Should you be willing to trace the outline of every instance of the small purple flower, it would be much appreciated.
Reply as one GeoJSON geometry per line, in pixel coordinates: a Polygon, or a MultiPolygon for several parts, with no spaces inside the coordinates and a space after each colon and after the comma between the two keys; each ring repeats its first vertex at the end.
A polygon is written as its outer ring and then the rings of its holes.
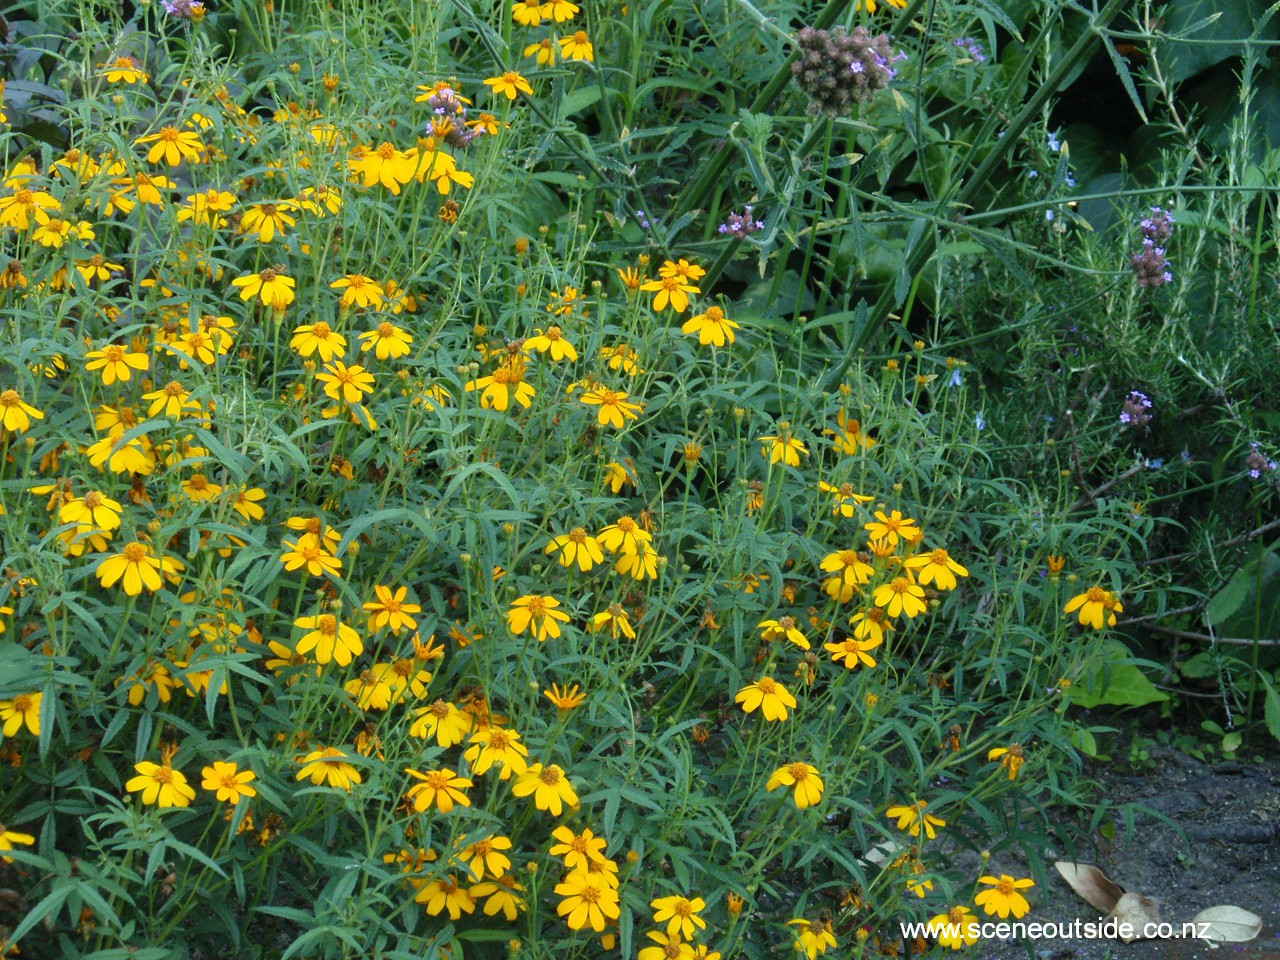
{"type": "Polygon", "coordinates": [[[1250,478],[1255,480],[1261,478],[1262,474],[1277,470],[1277,463],[1260,452],[1258,442],[1250,443],[1251,452],[1246,458],[1245,464],[1250,478]]]}
{"type": "Polygon", "coordinates": [[[1153,288],[1173,281],[1173,276],[1166,258],[1166,249],[1156,245],[1154,240],[1148,237],[1143,239],[1143,252],[1132,256],[1131,264],[1138,286],[1144,288],[1153,288]]]}
{"type": "Polygon", "coordinates": [[[1126,398],[1119,419],[1120,423],[1127,426],[1145,426],[1153,419],[1153,415],[1149,412],[1153,405],[1151,400],[1144,393],[1135,390],[1130,392],[1126,398]]]}
{"type": "Polygon", "coordinates": [[[1166,211],[1159,207],[1152,207],[1151,216],[1142,220],[1139,224],[1145,240],[1149,240],[1158,245],[1163,245],[1171,238],[1175,221],[1166,211]]]}
{"type": "Polygon", "coordinates": [[[954,45],[964,51],[972,59],[978,63],[982,63],[987,59],[982,46],[974,38],[968,37],[960,37],[953,41],[954,45]]]}
{"type": "Polygon", "coordinates": [[[728,235],[736,237],[743,237],[764,230],[765,226],[764,221],[753,219],[753,205],[746,205],[741,215],[731,211],[725,222],[718,227],[718,232],[723,235],[728,235]]]}
{"type": "Polygon", "coordinates": [[[167,14],[183,19],[192,19],[205,12],[204,4],[195,0],[162,0],[162,4],[167,14]]]}

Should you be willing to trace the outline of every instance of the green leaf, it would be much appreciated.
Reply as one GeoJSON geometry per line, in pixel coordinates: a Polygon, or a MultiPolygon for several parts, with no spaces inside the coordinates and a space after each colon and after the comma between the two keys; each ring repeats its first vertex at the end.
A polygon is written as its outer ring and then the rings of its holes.
{"type": "Polygon", "coordinates": [[[1068,690],[1067,697],[1073,705],[1088,709],[1103,704],[1119,706],[1138,706],[1168,700],[1168,695],[1157,689],[1135,663],[1131,653],[1124,644],[1116,640],[1109,640],[1103,645],[1103,660],[1095,664],[1085,676],[1068,690]]]}
{"type": "Polygon", "coordinates": [[[1275,739],[1280,740],[1280,697],[1269,678],[1260,673],[1259,679],[1265,689],[1264,712],[1264,720],[1268,731],[1275,739]]]}

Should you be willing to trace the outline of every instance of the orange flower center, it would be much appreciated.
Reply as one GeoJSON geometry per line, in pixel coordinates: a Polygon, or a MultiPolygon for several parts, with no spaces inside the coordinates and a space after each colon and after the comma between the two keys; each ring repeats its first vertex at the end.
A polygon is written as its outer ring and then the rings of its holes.
{"type": "Polygon", "coordinates": [[[562,781],[562,772],[557,766],[551,765],[542,770],[539,776],[541,782],[549,786],[556,786],[562,781]]]}
{"type": "MultiPolygon", "coordinates": [[[[28,694],[19,694],[12,700],[13,709],[19,714],[28,712],[32,705],[32,697],[28,694]]],[[[1,828],[0,833],[4,833],[1,828]]]]}
{"type": "Polygon", "coordinates": [[[104,353],[109,363],[117,363],[121,361],[125,353],[124,349],[117,345],[110,345],[105,348],[104,353]]]}
{"type": "Polygon", "coordinates": [[[1094,586],[1087,591],[1087,602],[1092,603],[1103,603],[1107,598],[1107,592],[1100,587],[1094,586]]]}
{"type": "Polygon", "coordinates": [[[169,397],[181,397],[185,391],[181,384],[176,381],[171,381],[164,389],[164,393],[169,397]]]}
{"type": "Polygon", "coordinates": [[[170,784],[173,778],[172,776],[173,772],[169,766],[161,766],[153,775],[153,779],[157,782],[166,785],[170,784]]]}
{"type": "Polygon", "coordinates": [[[809,777],[809,772],[805,764],[799,762],[789,765],[788,772],[794,779],[798,783],[802,782],[809,777]]]}
{"type": "Polygon", "coordinates": [[[500,730],[494,730],[491,735],[489,742],[489,748],[496,752],[505,752],[511,747],[511,740],[505,732],[500,730]]]}
{"type": "Polygon", "coordinates": [[[428,709],[428,713],[433,716],[438,720],[442,720],[448,717],[450,714],[449,704],[441,699],[437,699],[428,709]]]}
{"type": "Polygon", "coordinates": [[[19,205],[31,205],[34,201],[34,196],[31,190],[23,188],[18,190],[15,195],[15,203],[19,205]]]}
{"type": "Polygon", "coordinates": [[[337,629],[337,622],[336,617],[326,614],[320,616],[317,620],[317,629],[323,634],[330,636],[336,635],[337,629]]]}
{"type": "Polygon", "coordinates": [[[312,328],[312,334],[316,339],[325,340],[330,336],[331,332],[330,326],[325,321],[321,321],[314,324],[312,328]]]}
{"type": "Polygon", "coordinates": [[[846,566],[853,566],[859,562],[859,558],[857,552],[853,550],[846,550],[840,552],[838,556],[839,562],[846,566]]]}
{"type": "Polygon", "coordinates": [[[0,404],[6,407],[12,407],[17,406],[22,402],[19,395],[14,389],[8,389],[0,393],[0,404]]]}
{"type": "Polygon", "coordinates": [[[767,696],[771,696],[775,694],[777,689],[776,683],[770,678],[766,677],[757,682],[757,687],[761,693],[767,696]]]}
{"type": "Polygon", "coordinates": [[[166,126],[161,131],[159,136],[161,140],[167,143],[177,143],[181,138],[181,133],[176,127],[170,126],[166,126]]]}
{"type": "Polygon", "coordinates": [[[891,589],[896,593],[901,595],[909,593],[913,585],[910,580],[904,577],[898,577],[893,580],[891,584],[891,589]]]}
{"type": "Polygon", "coordinates": [[[724,314],[721,308],[714,306],[707,308],[705,316],[713,323],[718,323],[724,319],[724,314]]]}
{"type": "Polygon", "coordinates": [[[793,617],[785,616],[778,620],[778,628],[785,630],[790,630],[796,628],[796,623],[793,617]]]}
{"type": "Polygon", "coordinates": [[[277,271],[273,268],[268,267],[263,269],[259,274],[260,281],[265,285],[273,282],[277,276],[277,271]]]}
{"type": "Polygon", "coordinates": [[[631,517],[623,517],[617,521],[616,525],[617,529],[625,534],[631,534],[635,532],[637,528],[636,522],[631,517]]]}
{"type": "Polygon", "coordinates": [[[546,613],[546,607],[544,599],[540,596],[530,596],[525,605],[531,617],[535,619],[539,619],[545,617],[546,613]]]}
{"type": "Polygon", "coordinates": [[[447,773],[443,771],[432,771],[427,776],[426,783],[432,790],[441,791],[446,789],[450,779],[447,773]]]}
{"type": "Polygon", "coordinates": [[[942,566],[946,564],[949,558],[947,551],[943,549],[939,549],[932,551],[929,555],[932,563],[942,566]]]}
{"type": "Polygon", "coordinates": [[[146,548],[142,544],[135,541],[126,545],[123,549],[123,555],[129,564],[136,564],[140,563],[146,558],[147,554],[146,548]]]}
{"type": "Polygon", "coordinates": [[[396,328],[390,322],[384,321],[377,328],[377,332],[380,338],[386,339],[390,339],[394,337],[396,333],[396,328]]]}
{"type": "Polygon", "coordinates": [[[207,478],[202,474],[194,474],[189,481],[190,487],[194,490],[202,492],[208,489],[209,486],[207,478]]]}

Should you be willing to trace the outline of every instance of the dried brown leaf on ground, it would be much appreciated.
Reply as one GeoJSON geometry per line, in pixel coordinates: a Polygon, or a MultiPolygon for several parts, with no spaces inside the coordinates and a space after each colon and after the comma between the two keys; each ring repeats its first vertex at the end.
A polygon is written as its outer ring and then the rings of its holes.
{"type": "Polygon", "coordinates": [[[1193,920],[1197,925],[1197,931],[1199,936],[1212,942],[1242,942],[1254,939],[1260,932],[1262,924],[1260,917],[1244,909],[1231,905],[1222,905],[1208,908],[1198,913],[1193,920]],[[1207,930],[1199,925],[1208,924],[1207,930]]]}
{"type": "Polygon", "coordinates": [[[1059,873],[1073,890],[1088,903],[1104,913],[1110,913],[1124,894],[1124,890],[1116,884],[1100,869],[1092,865],[1059,861],[1054,864],[1059,873]]]}
{"type": "Polygon", "coordinates": [[[1122,941],[1126,943],[1145,938],[1143,931],[1150,925],[1158,924],[1160,920],[1158,904],[1152,898],[1133,892],[1124,892],[1110,913],[1109,918],[1114,918],[1131,931],[1128,935],[1121,934],[1122,941]]]}

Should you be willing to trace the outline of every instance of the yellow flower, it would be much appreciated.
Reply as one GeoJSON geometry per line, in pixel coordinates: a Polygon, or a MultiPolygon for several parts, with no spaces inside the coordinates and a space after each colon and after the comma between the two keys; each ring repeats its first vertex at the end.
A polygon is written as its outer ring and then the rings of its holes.
{"type": "Polygon", "coordinates": [[[544,767],[539,763],[535,763],[523,774],[518,777],[512,788],[513,794],[518,797],[533,795],[536,808],[548,812],[557,817],[561,815],[566,804],[572,807],[578,805],[578,798],[562,768],[554,764],[544,767]]]}
{"type": "Polygon", "coordinates": [[[873,602],[885,610],[889,617],[904,615],[910,619],[927,611],[923,588],[916,584],[909,571],[902,576],[896,577],[891,581],[876,588],[873,594],[873,602]]]}
{"type": "Polygon", "coordinates": [[[1092,586],[1085,592],[1070,599],[1065,606],[1064,612],[1069,614],[1077,610],[1079,623],[1100,630],[1104,625],[1115,626],[1117,622],[1116,613],[1124,610],[1115,595],[1099,586],[1092,586]]]}
{"type": "Polygon", "coordinates": [[[249,784],[257,777],[252,770],[239,771],[237,763],[224,761],[214,761],[212,765],[202,768],[202,787],[206,790],[216,793],[217,800],[226,802],[234,806],[239,803],[241,797],[256,797],[257,789],[249,784]]]}
{"type": "Polygon", "coordinates": [[[474,722],[472,715],[459,709],[453,704],[442,699],[438,699],[429,706],[415,711],[415,719],[410,729],[410,735],[419,738],[434,737],[439,746],[446,749],[462,742],[471,730],[474,722]]]}
{"type": "Polygon", "coordinates": [[[548,555],[559,552],[559,561],[562,566],[568,567],[576,564],[584,572],[590,571],[595,564],[603,563],[604,557],[600,543],[582,527],[576,527],[567,534],[553,538],[547,545],[544,552],[548,555]]]}
{"type": "Polygon", "coordinates": [[[640,550],[634,553],[625,553],[620,554],[614,569],[616,573],[625,576],[629,576],[636,581],[658,578],[659,558],[657,551],[647,542],[640,544],[640,550]]]}
{"type": "Polygon", "coordinates": [[[756,439],[762,443],[762,454],[769,458],[770,464],[783,463],[788,466],[798,467],[801,461],[801,455],[807,456],[808,452],[803,442],[792,436],[789,430],[783,429],[779,435],[773,436],[763,436],[756,439]]]}
{"type": "Polygon", "coordinates": [[[867,653],[883,643],[882,639],[873,638],[868,640],[860,640],[853,637],[846,637],[843,641],[824,644],[824,649],[832,653],[834,662],[843,664],[846,668],[851,670],[861,665],[871,668],[876,667],[876,660],[867,653]]]}
{"type": "Polygon", "coordinates": [[[1021,744],[1014,743],[1007,747],[1000,747],[991,749],[988,754],[988,761],[999,760],[1003,769],[1007,770],[1009,780],[1015,780],[1025,761],[1021,744]]]}
{"type": "Polygon", "coordinates": [[[704,313],[694,316],[683,324],[682,332],[686,334],[698,333],[700,345],[710,345],[721,347],[735,342],[734,330],[740,329],[740,325],[726,316],[719,306],[711,306],[704,313]]]}
{"type": "Polygon", "coordinates": [[[180,771],[172,769],[167,762],[162,765],[144,761],[134,765],[138,775],[130,779],[126,784],[126,789],[130,792],[140,792],[142,801],[146,805],[157,805],[162,808],[173,807],[187,807],[195,797],[195,790],[189,786],[184,775],[180,771]]]}
{"type": "Polygon", "coordinates": [[[362,341],[361,352],[366,352],[373,349],[378,360],[396,359],[406,356],[410,353],[410,346],[413,342],[413,337],[405,330],[388,321],[384,321],[373,330],[359,334],[357,339],[362,341]]]}
{"type": "Polygon", "coordinates": [[[933,930],[939,945],[948,949],[959,950],[977,943],[980,928],[976,919],[966,906],[958,906],[945,913],[934,916],[928,923],[933,930]]]}
{"type": "Polygon", "coordinates": [[[618,429],[622,428],[627,420],[638,419],[638,412],[643,409],[643,405],[627,401],[628,393],[600,388],[583,391],[580,400],[584,405],[599,405],[598,420],[599,425],[608,425],[618,429]]]}
{"type": "Polygon", "coordinates": [[[364,651],[360,635],[352,628],[340,622],[335,615],[326,613],[310,617],[298,617],[293,626],[310,631],[297,642],[296,651],[304,656],[314,649],[316,663],[325,664],[335,661],[344,667],[349,664],[364,651]]]}
{"type": "Polygon", "coordinates": [[[514,0],[512,12],[512,17],[514,21],[522,26],[533,27],[539,26],[544,17],[549,17],[549,11],[545,12],[542,0],[514,0]]]}
{"type": "Polygon", "coordinates": [[[416,158],[400,150],[390,143],[384,142],[377,147],[360,146],[348,157],[348,167],[361,177],[365,188],[379,183],[398,196],[402,185],[414,177],[416,158]]]}
{"type": "Polygon", "coordinates": [[[998,915],[1003,921],[1012,913],[1015,919],[1021,919],[1030,909],[1028,902],[1019,891],[1030,888],[1036,884],[1030,879],[1015,880],[1012,876],[1002,874],[998,879],[993,876],[984,876],[979,879],[979,883],[991,885],[993,889],[983,890],[974,897],[975,904],[982,907],[988,915],[998,915]]]}
{"type": "Polygon", "coordinates": [[[552,683],[551,689],[543,691],[544,695],[560,710],[567,711],[575,709],[585,701],[585,695],[580,692],[579,684],[575,684],[562,690],[557,683],[552,683]]]}
{"type": "Polygon", "coordinates": [[[382,285],[363,275],[358,274],[348,274],[330,284],[330,288],[344,291],[339,303],[341,307],[359,306],[380,309],[384,301],[384,290],[382,285]]]}
{"type": "Polygon", "coordinates": [[[860,420],[848,417],[845,409],[841,408],[837,415],[838,430],[824,429],[824,433],[834,437],[834,445],[837,451],[845,455],[851,456],[868,450],[878,442],[862,431],[860,420]]]}
{"type": "Polygon", "coordinates": [[[164,565],[161,560],[152,556],[148,545],[138,541],[133,541],[122,548],[121,553],[105,558],[98,563],[95,572],[104,588],[109,588],[123,579],[122,586],[128,596],[138,596],[144,587],[152,592],[160,590],[164,584],[160,573],[164,565]]]}
{"type": "Polygon", "coordinates": [[[316,375],[317,381],[323,383],[325,394],[335,400],[341,399],[350,404],[360,403],[366,394],[372,394],[374,387],[374,377],[360,365],[354,364],[349,367],[341,360],[325,364],[324,371],[316,375]]]}
{"type": "Polygon", "coordinates": [[[547,66],[555,64],[556,50],[553,38],[548,37],[527,46],[523,50],[523,57],[536,56],[536,63],[540,66],[547,66]]]}
{"type": "Polygon", "coordinates": [[[613,638],[617,639],[620,633],[628,639],[635,639],[635,633],[625,609],[619,603],[613,603],[603,611],[594,615],[591,625],[592,632],[598,632],[608,627],[613,638]]]}
{"type": "Polygon", "coordinates": [[[259,272],[232,280],[232,285],[241,288],[240,295],[242,300],[247,301],[257,296],[263,304],[277,311],[283,311],[295,298],[294,290],[296,283],[294,279],[285,275],[274,267],[266,267],[259,272]]]}
{"type": "Polygon", "coordinates": [[[528,353],[536,352],[549,354],[552,360],[557,362],[567,359],[575,362],[578,358],[578,353],[572,344],[564,338],[562,329],[557,325],[549,326],[545,333],[539,329],[534,337],[526,338],[523,349],[528,353]]]}
{"type": "Polygon", "coordinates": [[[157,164],[162,159],[171,167],[179,166],[185,160],[191,163],[199,163],[207,150],[198,133],[190,131],[181,131],[173,126],[165,126],[157,133],[141,137],[134,141],[136,145],[154,144],[147,156],[148,162],[157,164]]]}
{"type": "Polygon", "coordinates": [[[303,765],[295,777],[299,781],[310,779],[313,785],[319,786],[325,783],[332,787],[351,792],[352,787],[363,782],[360,773],[348,760],[347,755],[340,749],[331,746],[310,752],[297,761],[303,765]]]}
{"type": "MultiPolygon", "coordinates": [[[[15,844],[28,845],[34,844],[35,837],[29,834],[18,832],[11,829],[0,823],[0,851],[6,851],[15,849],[15,844]]],[[[10,864],[14,862],[14,858],[6,856],[0,856],[0,862],[10,864]]],[[[0,82],[1,89],[4,82],[0,82]]],[[[0,116],[0,122],[4,118],[0,116]]]]}
{"type": "Polygon", "coordinates": [[[631,517],[625,516],[602,529],[597,538],[601,546],[612,553],[634,554],[640,552],[643,543],[651,543],[653,537],[631,517]]]}
{"type": "Polygon", "coordinates": [[[626,484],[636,485],[634,478],[624,465],[615,461],[605,465],[605,473],[604,482],[616,496],[626,484]]]}
{"type": "Polygon", "coordinates": [[[471,780],[457,775],[453,770],[445,768],[424,773],[406,767],[405,772],[422,782],[411,787],[407,794],[417,812],[424,812],[434,804],[441,813],[449,813],[455,805],[464,806],[471,806],[471,801],[463,791],[473,785],[471,780]]]}
{"type": "Polygon", "coordinates": [[[332,329],[329,324],[323,321],[319,321],[314,324],[306,324],[297,326],[289,343],[290,348],[298,352],[301,356],[306,357],[318,352],[322,361],[327,363],[344,354],[347,346],[346,338],[332,329]]]}
{"type": "Polygon", "coordinates": [[[287,227],[296,226],[296,219],[288,214],[297,208],[297,204],[292,201],[261,202],[248,208],[242,215],[239,231],[244,234],[257,233],[259,241],[263,243],[270,243],[277,233],[283,235],[287,227]]]}
{"type": "Polygon", "coordinates": [[[670,276],[644,282],[640,287],[640,291],[657,292],[652,307],[659,312],[669,306],[678,313],[686,311],[690,304],[688,293],[701,293],[700,288],[688,283],[681,276],[670,276]]]}
{"type": "Polygon", "coordinates": [[[310,533],[298,538],[296,544],[285,539],[283,543],[285,550],[280,559],[285,565],[286,570],[290,572],[305,567],[311,576],[322,576],[328,572],[336,577],[341,576],[342,561],[328,552],[320,538],[310,533]]]}
{"type": "Polygon", "coordinates": [[[529,631],[542,643],[548,638],[558,638],[561,634],[560,623],[570,621],[569,615],[557,609],[561,602],[553,597],[540,595],[525,595],[512,602],[508,615],[509,628],[517,636],[529,631]]]}
{"type": "Polygon", "coordinates": [[[689,940],[693,939],[699,931],[706,929],[706,922],[697,914],[707,906],[702,898],[689,899],[678,895],[654,899],[650,905],[655,910],[654,919],[655,924],[667,923],[667,937],[682,937],[689,940]]]}
{"type": "Polygon", "coordinates": [[[125,347],[115,344],[109,344],[102,349],[91,351],[86,354],[86,369],[90,371],[101,370],[104,384],[110,386],[119,380],[123,382],[131,379],[132,370],[147,370],[150,366],[149,356],[145,353],[129,352],[125,347]]]}
{"type": "Polygon", "coordinates": [[[463,913],[472,914],[475,909],[475,902],[469,890],[458,885],[453,875],[437,878],[424,885],[415,895],[414,900],[423,904],[429,916],[437,916],[447,910],[451,920],[457,921],[463,913]]]}
{"type": "Polygon", "coordinates": [[[784,616],[777,619],[767,619],[759,622],[758,627],[762,632],[762,637],[766,642],[781,638],[789,641],[806,651],[810,649],[810,644],[803,632],[799,630],[793,617],[789,616],[784,616]]]}
{"type": "Polygon", "coordinates": [[[509,100],[514,101],[521,92],[532,96],[533,91],[527,79],[517,72],[508,70],[498,77],[492,77],[483,81],[484,85],[491,87],[495,96],[505,95],[509,100]]]}
{"type": "Polygon", "coordinates": [[[937,549],[925,554],[909,558],[902,564],[906,568],[918,572],[917,576],[921,584],[936,583],[938,590],[954,590],[958,584],[956,576],[968,576],[968,570],[951,558],[945,549],[937,549]]]}
{"type": "Polygon", "coordinates": [[[875,572],[875,568],[865,561],[857,551],[851,549],[831,553],[824,558],[821,564],[822,571],[836,574],[827,580],[824,586],[825,592],[839,603],[846,603],[853,598],[857,587],[868,582],[875,572]]]}
{"type": "Polygon", "coordinates": [[[520,734],[516,731],[494,726],[489,726],[476,731],[470,739],[470,745],[464,755],[471,765],[473,775],[483,775],[496,763],[500,765],[499,776],[501,780],[507,780],[513,775],[520,776],[526,773],[528,767],[526,762],[527,750],[520,741],[520,734]]]}
{"type": "Polygon", "coordinates": [[[824,784],[815,766],[800,761],[777,768],[766,783],[766,790],[771,792],[780,786],[793,787],[793,799],[798,809],[805,809],[820,802],[824,788],[824,784]]]}
{"type": "Polygon", "coordinates": [[[524,890],[509,873],[471,887],[470,894],[474,897],[488,897],[484,910],[485,916],[494,916],[501,911],[508,922],[515,921],[521,911],[526,909],[526,902],[518,894],[524,890]]]}
{"type": "Polygon", "coordinates": [[[787,708],[796,708],[797,702],[792,694],[782,685],[771,678],[766,676],[740,690],[735,697],[735,703],[742,704],[745,713],[750,713],[760,708],[766,721],[785,721],[788,717],[787,708]]]}
{"type": "Polygon", "coordinates": [[[875,520],[864,524],[871,540],[882,540],[890,547],[897,545],[902,538],[914,543],[920,538],[920,530],[915,526],[916,522],[913,518],[904,518],[899,511],[893,510],[888,517],[880,510],[874,512],[875,520]]]}
{"type": "Polygon", "coordinates": [[[637,960],[696,960],[697,956],[692,945],[682,940],[678,934],[669,934],[659,930],[647,932],[646,936],[658,945],[641,948],[638,952],[637,960]]]}
{"type": "Polygon", "coordinates": [[[608,860],[603,854],[608,842],[602,837],[596,837],[589,828],[576,836],[568,826],[561,826],[552,831],[552,837],[559,842],[548,851],[553,856],[561,856],[567,868],[571,870],[587,870],[593,865],[602,865],[608,860]]]}
{"type": "Polygon", "coordinates": [[[483,879],[486,874],[495,878],[502,876],[511,866],[511,859],[500,851],[512,849],[512,841],[505,836],[490,835],[471,844],[458,853],[457,860],[468,866],[471,876],[478,881],[483,879]]]}
{"type": "Polygon", "coordinates": [[[590,872],[584,869],[570,871],[561,883],[555,886],[554,892],[563,898],[557,908],[557,914],[565,918],[570,929],[577,931],[589,927],[596,932],[604,931],[607,921],[618,921],[620,910],[618,893],[606,878],[607,874],[590,872]]]}
{"type": "Polygon", "coordinates": [[[143,399],[153,401],[148,409],[148,417],[156,417],[162,414],[167,417],[177,419],[193,413],[198,415],[202,412],[200,404],[189,399],[190,394],[182,384],[177,381],[172,381],[166,386],[154,391],[143,394],[143,399]]]}
{"type": "Polygon", "coordinates": [[[846,483],[838,487],[819,480],[819,489],[823,492],[831,494],[835,500],[833,508],[833,514],[847,518],[852,518],[856,511],[856,504],[868,502],[875,498],[857,493],[852,484],[846,483]]]}
{"type": "Polygon", "coordinates": [[[149,79],[147,73],[137,65],[130,56],[117,57],[109,64],[99,64],[100,76],[104,77],[109,83],[123,83],[127,84],[146,83],[149,79]]]}
{"type": "Polygon", "coordinates": [[[6,430],[17,433],[23,432],[30,428],[30,419],[43,419],[45,414],[24,401],[15,389],[7,389],[0,393],[0,422],[6,430]]]}
{"type": "MultiPolygon", "coordinates": [[[[878,0],[856,0],[855,5],[855,10],[861,10],[865,8],[868,13],[873,14],[877,12],[877,4],[878,0]]],[[[905,9],[907,5],[907,0],[882,0],[889,6],[898,9],[905,9]]]]}
{"type": "Polygon", "coordinates": [[[560,51],[562,58],[568,60],[585,60],[589,62],[594,62],[594,50],[585,30],[578,30],[571,36],[559,38],[560,51]]]}
{"type": "Polygon", "coordinates": [[[495,370],[492,375],[466,383],[464,388],[468,393],[478,389],[482,390],[481,399],[482,408],[505,412],[513,399],[527,410],[537,392],[532,386],[524,381],[526,368],[523,359],[517,356],[512,356],[495,370]]]}
{"type": "Polygon", "coordinates": [[[59,508],[59,522],[64,523],[74,523],[94,529],[109,531],[120,528],[122,508],[120,503],[107,497],[98,490],[90,490],[82,497],[73,498],[59,508]]]}
{"type": "Polygon", "coordinates": [[[370,618],[370,627],[375,631],[387,626],[397,636],[402,630],[416,630],[417,622],[410,614],[422,612],[420,605],[406,602],[407,586],[399,586],[393,594],[391,588],[377,584],[374,588],[377,600],[364,603],[363,609],[372,614],[370,618]]]}
{"type": "Polygon", "coordinates": [[[928,840],[936,837],[935,827],[942,827],[946,825],[945,821],[924,812],[928,802],[920,800],[908,805],[895,805],[888,808],[885,815],[892,819],[897,818],[897,826],[899,830],[907,831],[912,837],[920,837],[922,827],[928,840]]]}
{"type": "Polygon", "coordinates": [[[821,954],[825,953],[827,949],[838,945],[829,921],[821,920],[810,921],[802,918],[788,921],[788,925],[796,927],[797,941],[795,945],[797,953],[803,952],[809,960],[814,960],[821,954]]]}
{"type": "Polygon", "coordinates": [[[553,19],[557,22],[564,22],[573,18],[580,10],[579,6],[569,0],[548,0],[543,6],[543,16],[553,19]]]}
{"type": "Polygon", "coordinates": [[[9,700],[0,700],[0,730],[6,738],[12,737],[25,725],[31,734],[38,737],[41,731],[40,716],[43,695],[42,691],[28,694],[20,694],[9,700]]]}

